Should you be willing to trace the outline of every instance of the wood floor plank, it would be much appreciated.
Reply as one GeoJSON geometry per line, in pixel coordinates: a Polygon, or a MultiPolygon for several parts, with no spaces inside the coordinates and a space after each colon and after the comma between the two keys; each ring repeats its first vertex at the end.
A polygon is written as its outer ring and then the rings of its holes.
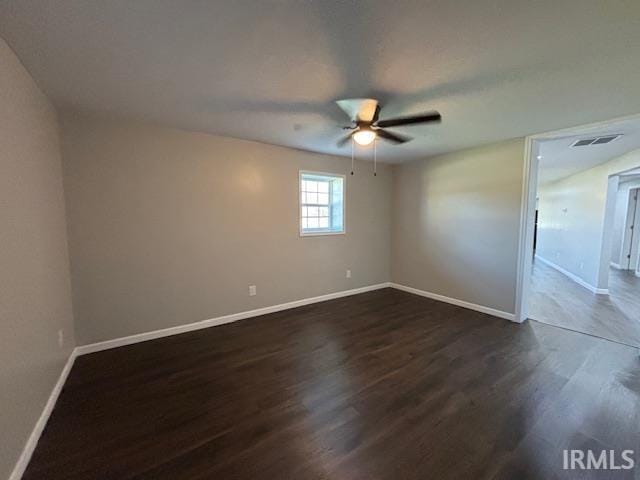
{"type": "Polygon", "coordinates": [[[258,317],[249,320],[78,357],[25,475],[24,479],[147,479],[276,478],[281,479],[572,478],[562,471],[562,449],[587,445],[640,450],[640,368],[637,349],[535,322],[518,325],[483,314],[395,290],[386,289],[258,317]]]}
{"type": "Polygon", "coordinates": [[[532,270],[531,293],[529,302],[530,318],[552,325],[588,334],[633,346],[640,347],[640,279],[631,272],[609,268],[609,295],[596,295],[551,267],[539,261],[534,261],[532,270]]]}

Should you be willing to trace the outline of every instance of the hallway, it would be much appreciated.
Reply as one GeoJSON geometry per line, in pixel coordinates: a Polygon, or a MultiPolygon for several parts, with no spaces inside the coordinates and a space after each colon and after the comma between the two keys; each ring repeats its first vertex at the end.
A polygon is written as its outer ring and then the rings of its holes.
{"type": "Polygon", "coordinates": [[[632,272],[610,269],[609,287],[610,295],[596,295],[571,280],[561,273],[539,261],[534,261],[529,309],[529,318],[552,325],[585,333],[640,348],[640,278],[634,276],[632,272]]]}

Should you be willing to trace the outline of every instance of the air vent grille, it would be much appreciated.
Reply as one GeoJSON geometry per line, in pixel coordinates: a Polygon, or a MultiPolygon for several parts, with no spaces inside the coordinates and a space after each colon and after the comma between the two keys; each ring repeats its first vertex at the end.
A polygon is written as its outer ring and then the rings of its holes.
{"type": "Polygon", "coordinates": [[[579,140],[572,145],[574,147],[585,146],[590,145],[597,139],[593,138],[591,139],[587,139],[579,140]]]}
{"type": "Polygon", "coordinates": [[[578,140],[571,145],[573,147],[577,147],[593,145],[600,145],[609,143],[617,139],[623,135],[617,134],[615,135],[609,135],[598,137],[589,138],[583,139],[578,140]]]}
{"type": "Polygon", "coordinates": [[[619,137],[617,136],[607,136],[605,137],[601,137],[597,139],[592,143],[594,144],[605,144],[610,142],[619,137]]]}

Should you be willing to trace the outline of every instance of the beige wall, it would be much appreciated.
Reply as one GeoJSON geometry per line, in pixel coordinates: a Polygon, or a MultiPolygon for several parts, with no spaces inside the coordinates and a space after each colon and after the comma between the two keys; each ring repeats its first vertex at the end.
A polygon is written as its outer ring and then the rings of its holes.
{"type": "Polygon", "coordinates": [[[358,163],[355,177],[346,176],[346,235],[300,238],[298,219],[298,169],[348,174],[350,167],[349,159],[309,153],[241,140],[187,132],[136,123],[66,113],[62,115],[64,170],[77,335],[80,345],[163,328],[290,301],[389,281],[391,167],[382,165],[376,178],[372,174],[372,163],[358,163]],[[257,285],[257,296],[248,297],[248,285],[257,285]],[[352,279],[345,278],[345,269],[352,269],[352,279]]]}
{"type": "Polygon", "coordinates": [[[0,333],[0,478],[8,478],[53,388],[74,345],[73,324],[60,157],[56,116],[54,110],[4,41],[0,39],[0,333]],[[58,330],[64,330],[65,343],[61,348],[58,344],[58,330]]]}
{"type": "Polygon", "coordinates": [[[392,281],[400,284],[510,313],[515,312],[515,292],[524,145],[523,138],[430,158],[394,167],[393,190],[392,281]]]}

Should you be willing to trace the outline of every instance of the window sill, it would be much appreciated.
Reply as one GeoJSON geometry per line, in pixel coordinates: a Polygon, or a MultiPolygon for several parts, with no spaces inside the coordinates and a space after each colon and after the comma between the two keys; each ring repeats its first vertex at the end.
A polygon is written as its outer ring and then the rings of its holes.
{"type": "Polygon", "coordinates": [[[325,236],[340,235],[344,235],[347,233],[344,231],[334,232],[330,231],[310,232],[302,232],[301,230],[300,235],[302,237],[306,237],[325,236]]]}

